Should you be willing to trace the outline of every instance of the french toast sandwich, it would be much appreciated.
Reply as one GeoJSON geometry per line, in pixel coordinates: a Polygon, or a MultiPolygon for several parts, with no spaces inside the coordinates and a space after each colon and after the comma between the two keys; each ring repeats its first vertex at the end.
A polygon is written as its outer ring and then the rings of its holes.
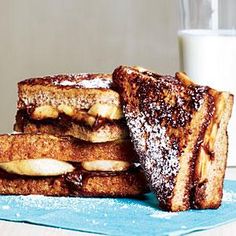
{"type": "MultiPolygon", "coordinates": [[[[22,134],[6,135],[0,136],[0,168],[3,173],[0,178],[5,187],[1,190],[0,185],[0,194],[30,194],[82,196],[100,196],[115,197],[134,196],[145,193],[148,189],[143,172],[137,164],[137,155],[128,137],[128,129],[123,116],[119,94],[112,89],[112,76],[108,74],[91,74],[84,73],[73,75],[59,75],[28,79],[18,83],[18,98],[16,120],[14,130],[22,134]],[[50,176],[50,169],[54,170],[54,165],[49,163],[59,161],[71,166],[71,171],[50,176]],[[49,161],[48,168],[46,161],[49,161]]],[[[56,162],[55,166],[60,165],[56,162]]]]}
{"type": "Polygon", "coordinates": [[[20,194],[24,195],[33,194],[38,194],[54,196],[70,196],[113,197],[136,196],[144,193],[148,190],[144,176],[140,168],[134,164],[136,161],[136,154],[130,147],[129,141],[119,141],[103,143],[90,143],[68,136],[58,136],[47,134],[13,134],[9,135],[5,135],[0,135],[0,194],[20,194]]]}
{"type": "Polygon", "coordinates": [[[45,77],[28,79],[18,83],[18,108],[14,130],[19,132],[38,133],[36,132],[64,135],[71,135],[82,140],[94,142],[103,142],[126,138],[128,134],[126,124],[125,126],[120,103],[120,98],[118,93],[111,89],[112,83],[111,75],[107,74],[91,74],[81,73],[83,74],[46,76],[45,77]]]}
{"type": "Polygon", "coordinates": [[[219,207],[222,197],[223,182],[227,158],[227,125],[232,111],[233,101],[233,95],[226,92],[219,92],[206,86],[200,86],[194,83],[184,73],[178,73],[174,76],[163,76],[139,67],[119,66],[113,73],[113,78],[117,91],[121,94],[123,105],[123,109],[126,120],[135,149],[138,154],[140,163],[144,171],[150,187],[156,195],[162,208],[171,211],[179,211],[186,210],[192,207],[203,209],[206,208],[215,208],[219,207]]]}

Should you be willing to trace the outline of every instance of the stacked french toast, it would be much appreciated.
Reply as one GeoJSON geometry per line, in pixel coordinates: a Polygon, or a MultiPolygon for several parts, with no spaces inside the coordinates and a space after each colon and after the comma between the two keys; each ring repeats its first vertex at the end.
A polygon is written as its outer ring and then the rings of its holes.
{"type": "Polygon", "coordinates": [[[125,123],[121,106],[120,94],[111,89],[112,83],[112,75],[104,74],[78,74],[76,75],[60,75],[29,79],[18,83],[18,97],[16,121],[13,129],[21,134],[6,135],[0,136],[2,147],[0,144],[1,162],[0,166],[2,170],[1,178],[4,188],[0,190],[1,194],[37,194],[63,196],[90,196],[115,197],[134,196],[145,193],[148,189],[144,175],[138,163],[138,159],[131,142],[128,138],[128,129],[125,123]]]}
{"type": "Polygon", "coordinates": [[[14,129],[20,134],[0,135],[0,194],[38,194],[58,196],[101,196],[118,197],[135,196],[145,193],[150,190],[154,192],[161,208],[170,211],[182,211],[191,208],[203,209],[210,208],[218,208],[221,204],[224,176],[226,167],[228,146],[227,127],[231,115],[233,103],[233,95],[226,92],[220,92],[206,86],[197,85],[183,73],[179,72],[173,76],[161,75],[140,67],[120,66],[114,70],[113,74],[87,74],[50,76],[25,80],[18,84],[18,107],[14,129]]]}

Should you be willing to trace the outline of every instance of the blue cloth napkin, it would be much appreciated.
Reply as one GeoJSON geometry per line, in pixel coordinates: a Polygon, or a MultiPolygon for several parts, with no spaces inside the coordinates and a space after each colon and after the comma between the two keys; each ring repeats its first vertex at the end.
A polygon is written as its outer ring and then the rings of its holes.
{"type": "Polygon", "coordinates": [[[211,228],[234,221],[236,221],[236,181],[232,181],[226,180],[224,187],[224,195],[222,205],[218,210],[191,210],[184,212],[174,213],[164,212],[157,208],[157,203],[153,194],[147,194],[145,200],[138,199],[100,198],[80,198],[31,196],[0,196],[0,219],[9,221],[26,222],[43,225],[86,232],[110,235],[178,235],[211,228]]]}

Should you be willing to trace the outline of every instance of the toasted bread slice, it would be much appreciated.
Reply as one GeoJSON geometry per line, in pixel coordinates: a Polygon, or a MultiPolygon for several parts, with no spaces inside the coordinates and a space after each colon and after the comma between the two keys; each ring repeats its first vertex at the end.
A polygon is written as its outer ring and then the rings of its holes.
{"type": "Polygon", "coordinates": [[[18,110],[16,120],[15,130],[23,132],[39,132],[62,135],[61,134],[71,135],[82,140],[93,142],[106,142],[121,139],[127,137],[127,126],[116,121],[121,120],[123,116],[120,104],[120,98],[118,93],[111,89],[113,84],[111,75],[107,74],[79,74],[75,75],[64,75],[48,76],[40,78],[35,78],[22,81],[18,83],[18,110]]]}
{"type": "Polygon", "coordinates": [[[69,135],[82,140],[91,142],[95,143],[102,142],[116,141],[114,140],[124,139],[128,137],[128,129],[126,125],[125,125],[123,121],[111,121],[102,123],[96,128],[91,127],[82,123],[79,123],[72,120],[67,116],[62,116],[56,119],[47,119],[38,121],[31,119],[27,113],[23,110],[18,110],[16,117],[16,122],[14,126],[14,130],[18,132],[29,133],[45,133],[59,135],[69,135]]]}
{"type": "MultiPolygon", "coordinates": [[[[230,104],[222,108],[224,113],[228,114],[220,119],[224,124],[221,131],[226,135],[226,128],[232,108],[232,95],[215,91],[205,86],[199,86],[193,83],[188,77],[181,73],[177,73],[175,77],[169,76],[162,76],[144,69],[121,66],[114,71],[113,75],[113,79],[123,100],[124,106],[124,112],[130,132],[131,137],[150,186],[155,193],[160,202],[160,206],[166,210],[175,211],[187,210],[190,206],[190,197],[193,181],[198,179],[198,172],[194,170],[195,166],[195,160],[202,161],[202,155],[200,151],[201,145],[206,134],[208,125],[212,120],[217,102],[212,94],[213,91],[225,98],[225,102],[230,104]]],[[[221,173],[218,189],[222,189],[223,180],[222,179],[225,170],[226,154],[222,163],[217,163],[221,173]]],[[[223,141],[223,146],[217,145],[218,151],[224,154],[227,147],[223,141]]],[[[219,144],[222,137],[218,135],[215,142],[219,144]]],[[[213,176],[218,173],[213,171],[213,176]]],[[[221,194],[219,190],[214,192],[221,194]]],[[[225,135],[223,139],[227,139],[225,135]]]]}
{"type": "Polygon", "coordinates": [[[223,184],[226,166],[227,164],[228,142],[227,129],[228,122],[232,112],[233,102],[233,96],[228,93],[223,92],[217,92],[216,90],[210,89],[209,92],[214,99],[214,111],[211,119],[207,125],[207,128],[202,142],[200,147],[199,154],[196,159],[194,177],[193,181],[194,185],[192,196],[192,203],[194,208],[204,209],[211,208],[218,208],[221,204],[223,193],[223,184]]]}
{"type": "Polygon", "coordinates": [[[18,83],[18,109],[31,109],[36,107],[45,106],[50,106],[56,109],[61,105],[69,107],[73,109],[86,110],[96,103],[105,104],[112,104],[116,106],[120,106],[120,101],[119,94],[111,89],[112,84],[112,80],[111,75],[107,74],[84,74],[70,75],[63,75],[47,76],[39,78],[34,78],[25,80],[18,83]]]}
{"type": "Polygon", "coordinates": [[[137,162],[137,155],[133,149],[131,142],[128,140],[119,140],[111,142],[99,143],[93,143],[82,141],[72,137],[68,136],[57,136],[46,134],[14,134],[10,135],[4,134],[6,135],[0,135],[0,162],[6,162],[18,160],[23,160],[43,158],[51,158],[57,160],[73,162],[78,162],[100,160],[118,160],[130,162],[137,162]]]}
{"type": "Polygon", "coordinates": [[[121,172],[112,173],[102,172],[86,172],[76,171],[72,173],[59,176],[47,177],[29,177],[9,174],[0,170],[0,194],[24,195],[35,194],[50,196],[80,196],[87,197],[85,196],[98,197],[121,197],[136,196],[148,192],[148,189],[144,175],[138,168],[134,170],[132,170],[121,172]]]}
{"type": "Polygon", "coordinates": [[[0,194],[39,194],[57,196],[108,196],[112,197],[119,196],[133,196],[144,193],[148,190],[143,172],[132,162],[137,162],[136,155],[130,142],[125,140],[113,142],[100,143],[94,144],[86,142],[67,136],[62,137],[45,134],[13,134],[11,135],[0,135],[0,194]],[[46,168],[42,165],[46,163],[46,168]]]}

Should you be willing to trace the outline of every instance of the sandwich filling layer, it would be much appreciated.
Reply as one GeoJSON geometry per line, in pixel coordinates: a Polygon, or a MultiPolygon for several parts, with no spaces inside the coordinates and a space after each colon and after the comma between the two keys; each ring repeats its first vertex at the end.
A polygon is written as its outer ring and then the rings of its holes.
{"type": "Polygon", "coordinates": [[[20,126],[23,121],[27,119],[32,121],[36,123],[41,123],[45,121],[49,121],[54,122],[52,121],[60,122],[62,119],[64,126],[68,126],[70,122],[77,124],[83,125],[93,130],[97,130],[102,126],[108,124],[116,124],[123,123],[123,115],[119,107],[113,107],[113,105],[106,105],[103,109],[98,111],[96,107],[101,106],[96,104],[96,106],[88,111],[82,110],[78,111],[74,111],[73,113],[69,114],[70,108],[67,108],[66,112],[59,112],[55,109],[49,106],[44,106],[32,109],[31,108],[27,109],[18,110],[16,117],[16,121],[20,126]],[[48,110],[46,115],[45,110],[48,110]],[[113,109],[114,112],[110,111],[113,109]]]}
{"type": "Polygon", "coordinates": [[[36,120],[53,119],[57,119],[62,114],[64,114],[69,117],[73,120],[80,122],[82,122],[91,127],[95,126],[98,122],[98,118],[105,120],[120,120],[123,116],[122,110],[121,107],[111,104],[104,104],[96,103],[89,108],[91,109],[85,110],[78,110],[77,108],[70,106],[62,104],[56,107],[49,105],[43,105],[39,106],[33,105],[28,106],[25,110],[32,119],[36,120]]]}
{"type": "MultiPolygon", "coordinates": [[[[0,168],[4,170],[9,173],[20,175],[33,176],[56,176],[61,175],[72,172],[77,168],[71,163],[70,163],[49,158],[42,158],[40,159],[20,160],[7,162],[5,163],[0,163],[0,168]]],[[[94,161],[86,161],[80,163],[81,168],[87,171],[99,171],[110,172],[125,171],[131,168],[132,164],[128,162],[124,161],[106,160],[96,160],[94,161]]]]}
{"type": "Polygon", "coordinates": [[[123,117],[122,110],[121,108],[113,104],[104,104],[96,103],[90,107],[91,108],[86,111],[82,110],[78,110],[77,108],[62,104],[57,107],[54,107],[50,105],[44,105],[32,107],[30,112],[33,119],[40,120],[50,118],[54,118],[52,119],[58,118],[59,114],[63,113],[71,117],[76,120],[80,120],[83,119],[90,125],[91,125],[88,118],[89,116],[95,117],[100,116],[100,117],[112,120],[118,120],[122,118],[123,117]]]}
{"type": "Polygon", "coordinates": [[[207,178],[208,168],[210,168],[212,162],[215,159],[214,146],[219,128],[219,124],[222,118],[224,109],[225,110],[226,105],[224,95],[219,95],[219,93],[213,93],[213,91],[211,91],[215,97],[215,105],[212,119],[208,125],[203,141],[201,145],[199,154],[200,160],[200,161],[197,166],[197,176],[199,176],[199,183],[203,183],[204,181],[208,181],[207,178]]]}
{"type": "Polygon", "coordinates": [[[74,171],[58,176],[50,176],[46,177],[34,176],[22,176],[11,174],[0,169],[1,190],[0,190],[1,194],[15,194],[20,195],[37,194],[41,194],[49,196],[64,196],[105,197],[117,197],[134,196],[148,192],[148,188],[143,173],[139,168],[133,167],[126,171],[118,171],[114,172],[104,171],[86,171],[77,164],[74,171]]]}
{"type": "Polygon", "coordinates": [[[27,133],[47,133],[61,135],[69,135],[86,141],[95,142],[106,142],[121,139],[125,139],[128,135],[128,129],[125,123],[123,118],[119,120],[110,120],[99,116],[95,117],[87,114],[88,113],[81,114],[83,119],[87,119],[87,121],[83,120],[75,120],[70,116],[66,115],[65,113],[61,114],[55,119],[51,118],[40,120],[36,120],[31,118],[26,109],[22,110],[18,110],[16,117],[16,123],[14,127],[15,131],[27,133]],[[86,124],[91,121],[90,125],[86,124]]]}

